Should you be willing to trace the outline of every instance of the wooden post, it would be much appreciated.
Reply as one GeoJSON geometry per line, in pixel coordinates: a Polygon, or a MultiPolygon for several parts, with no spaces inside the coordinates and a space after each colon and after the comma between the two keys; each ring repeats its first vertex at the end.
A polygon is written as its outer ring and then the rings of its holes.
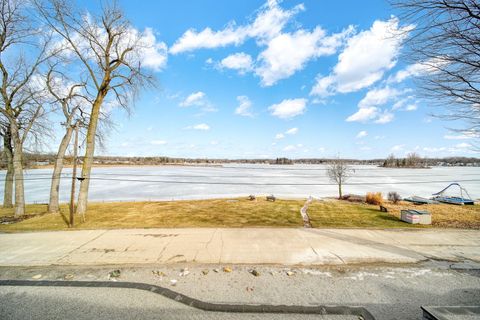
{"type": "Polygon", "coordinates": [[[74,147],[73,158],[72,179],[71,193],[70,206],[70,217],[69,221],[70,223],[70,227],[74,227],[74,220],[75,206],[74,202],[75,196],[76,172],[77,166],[77,162],[78,140],[78,131],[79,129],[78,120],[75,125],[75,130],[74,147]]]}

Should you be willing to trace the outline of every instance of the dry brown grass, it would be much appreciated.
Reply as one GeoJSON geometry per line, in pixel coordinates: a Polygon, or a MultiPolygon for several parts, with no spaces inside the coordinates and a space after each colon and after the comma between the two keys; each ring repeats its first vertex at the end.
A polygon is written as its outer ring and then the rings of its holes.
{"type": "MultiPolygon", "coordinates": [[[[75,229],[151,228],[174,227],[302,227],[303,223],[299,212],[305,200],[280,200],[269,202],[262,198],[252,202],[245,199],[216,199],[210,200],[149,202],[90,203],[86,221],[83,224],[77,216],[75,229]]],[[[457,206],[444,204],[419,206],[406,202],[400,202],[395,205],[389,202],[383,204],[390,211],[386,213],[380,211],[378,206],[337,200],[316,201],[310,205],[308,211],[313,227],[318,228],[389,228],[432,227],[407,224],[399,220],[401,209],[429,210],[432,214],[433,227],[450,228],[463,228],[480,229],[480,206],[457,206]]],[[[46,214],[47,205],[27,205],[27,214],[38,214],[40,215],[11,225],[0,225],[0,231],[66,230],[67,226],[68,209],[66,205],[61,206],[62,214],[46,214]]],[[[13,215],[13,209],[1,209],[0,216],[13,215]]]]}
{"type": "Polygon", "coordinates": [[[366,195],[366,200],[365,200],[367,204],[376,205],[381,205],[383,202],[383,197],[381,192],[374,193],[372,192],[368,192],[366,195]]]}
{"type": "MultiPolygon", "coordinates": [[[[255,201],[250,201],[243,199],[217,199],[213,200],[179,201],[142,202],[90,203],[88,209],[86,222],[82,223],[80,217],[76,217],[75,229],[100,229],[123,228],[187,227],[297,227],[303,226],[299,211],[305,201],[302,200],[278,200],[274,202],[269,202],[264,199],[259,199],[255,201]]],[[[62,215],[56,214],[47,214],[10,225],[0,225],[0,230],[7,231],[52,230],[68,229],[67,224],[68,209],[66,205],[61,205],[62,215]]],[[[47,209],[47,205],[35,205],[35,207],[27,206],[29,212],[44,213],[47,209]]],[[[0,215],[13,214],[12,209],[2,209],[0,215]]]]}
{"type": "Polygon", "coordinates": [[[480,205],[467,205],[461,206],[445,204],[434,204],[416,205],[405,201],[401,201],[396,204],[390,203],[391,202],[382,204],[388,208],[389,212],[399,218],[400,216],[400,211],[404,209],[427,210],[432,214],[432,224],[434,227],[447,228],[457,228],[480,229],[480,205]]]}

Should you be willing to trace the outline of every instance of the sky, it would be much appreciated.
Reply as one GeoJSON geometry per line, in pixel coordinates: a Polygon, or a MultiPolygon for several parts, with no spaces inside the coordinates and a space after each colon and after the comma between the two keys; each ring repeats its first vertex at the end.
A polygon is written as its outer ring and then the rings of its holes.
{"type": "MultiPolygon", "coordinates": [[[[415,94],[414,76],[429,71],[403,62],[405,40],[413,26],[397,19],[398,13],[385,1],[315,1],[311,0],[229,1],[130,1],[124,0],[119,3],[134,27],[145,34],[153,47],[145,53],[142,64],[153,72],[158,82],[157,88],[142,90],[130,116],[120,109],[114,112],[113,119],[118,126],[109,133],[106,149],[97,153],[102,155],[231,158],[320,158],[337,156],[362,159],[380,158],[392,153],[400,157],[412,151],[428,157],[461,156],[479,156],[472,150],[470,138],[447,129],[459,125],[430,116],[437,111],[415,94]]],[[[94,1],[80,1],[79,5],[93,11],[99,10],[94,1]]]]}

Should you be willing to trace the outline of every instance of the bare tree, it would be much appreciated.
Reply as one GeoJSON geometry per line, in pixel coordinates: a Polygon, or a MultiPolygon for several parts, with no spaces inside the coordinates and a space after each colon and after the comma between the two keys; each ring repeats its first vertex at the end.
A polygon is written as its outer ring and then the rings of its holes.
{"type": "Polygon", "coordinates": [[[9,127],[13,152],[12,158],[15,184],[15,217],[25,214],[24,182],[23,173],[23,148],[37,120],[45,115],[43,104],[44,89],[38,86],[36,82],[37,73],[53,52],[48,50],[50,36],[34,24],[31,14],[27,10],[31,7],[25,1],[15,0],[0,0],[0,80],[1,84],[0,91],[0,112],[7,122],[9,127]]]}
{"type": "Polygon", "coordinates": [[[56,70],[57,64],[55,64],[50,67],[46,77],[46,87],[54,99],[53,104],[59,105],[64,118],[62,125],[66,130],[59,145],[54,165],[52,176],[48,209],[49,213],[55,213],[59,212],[59,196],[60,180],[63,168],[64,161],[67,149],[71,140],[73,131],[76,126],[82,126],[85,122],[81,108],[82,104],[88,104],[88,100],[84,99],[83,93],[81,91],[85,86],[85,82],[73,83],[61,72],[56,70]]]}
{"type": "Polygon", "coordinates": [[[140,64],[140,53],[144,46],[141,36],[130,24],[124,16],[122,11],[114,4],[104,6],[100,15],[88,14],[82,14],[68,2],[64,0],[47,0],[43,2],[37,0],[37,7],[48,25],[62,40],[61,45],[68,49],[78,60],[84,72],[87,98],[91,102],[85,145],[85,154],[83,158],[81,178],[77,208],[77,213],[84,215],[87,209],[88,192],[98,126],[102,110],[106,108],[107,101],[127,109],[136,96],[138,89],[152,82],[152,77],[146,74],[140,64]]]}
{"type": "Polygon", "coordinates": [[[353,173],[353,170],[347,164],[343,159],[337,158],[327,165],[327,174],[330,180],[338,185],[339,199],[343,198],[342,197],[342,187],[343,185],[353,173]]]}
{"type": "Polygon", "coordinates": [[[404,21],[412,23],[415,27],[411,32],[411,37],[407,42],[409,49],[407,57],[414,63],[411,67],[411,73],[417,76],[417,80],[421,93],[433,105],[444,107],[445,112],[438,112],[437,115],[449,120],[459,120],[463,122],[462,128],[456,130],[476,138],[480,138],[480,2],[476,0],[392,0],[394,6],[401,10],[400,18],[404,21]]]}
{"type": "Polygon", "coordinates": [[[3,207],[6,208],[13,208],[13,185],[14,179],[13,156],[13,149],[11,139],[10,127],[9,124],[2,121],[0,131],[0,135],[3,139],[3,149],[4,159],[6,167],[6,171],[4,188],[3,207]]]}

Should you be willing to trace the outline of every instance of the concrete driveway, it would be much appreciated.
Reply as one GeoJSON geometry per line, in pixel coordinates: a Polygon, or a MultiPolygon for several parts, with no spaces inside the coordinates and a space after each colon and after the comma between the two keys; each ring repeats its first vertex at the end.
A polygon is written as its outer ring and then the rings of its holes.
{"type": "Polygon", "coordinates": [[[0,266],[82,265],[170,263],[184,262],[248,264],[317,265],[329,265],[363,263],[414,263],[428,259],[450,260],[459,261],[467,260],[480,261],[480,231],[447,229],[409,230],[324,229],[268,228],[181,228],[177,229],[138,229],[65,231],[0,234],[0,266]]]}

